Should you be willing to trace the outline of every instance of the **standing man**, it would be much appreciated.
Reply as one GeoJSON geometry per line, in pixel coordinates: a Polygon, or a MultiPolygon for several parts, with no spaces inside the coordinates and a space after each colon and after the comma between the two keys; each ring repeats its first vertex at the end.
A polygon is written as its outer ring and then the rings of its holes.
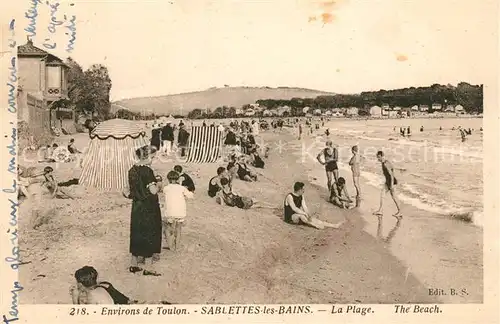
{"type": "Polygon", "coordinates": [[[395,193],[395,186],[398,182],[394,174],[394,168],[391,162],[390,162],[384,157],[384,153],[382,151],[378,151],[376,156],[379,162],[380,160],[382,167],[382,171],[385,178],[385,183],[383,187],[381,192],[380,205],[379,209],[373,215],[382,216],[383,214],[383,199],[386,192],[389,191],[398,211],[393,215],[393,216],[400,220],[402,217],[400,210],[400,206],[395,193]]]}
{"type": "Polygon", "coordinates": [[[356,207],[360,206],[361,197],[360,184],[359,177],[360,179],[360,159],[359,150],[357,145],[356,145],[352,147],[352,154],[353,154],[349,163],[351,167],[352,174],[353,178],[353,183],[356,190],[356,207]]]}
{"type": "Polygon", "coordinates": [[[325,170],[327,177],[327,185],[330,193],[332,189],[332,179],[337,184],[338,176],[338,167],[337,163],[338,159],[338,153],[337,149],[333,146],[333,142],[329,139],[326,143],[326,147],[318,154],[317,159],[319,163],[325,166],[325,170]]]}
{"type": "Polygon", "coordinates": [[[178,146],[180,149],[181,153],[181,157],[185,157],[186,155],[186,149],[188,145],[188,140],[190,135],[188,131],[185,128],[184,122],[179,125],[178,140],[178,146]]]}
{"type": "Polygon", "coordinates": [[[165,151],[168,156],[171,152],[174,139],[174,131],[170,121],[163,127],[162,132],[162,138],[164,149],[164,153],[165,151]]]}

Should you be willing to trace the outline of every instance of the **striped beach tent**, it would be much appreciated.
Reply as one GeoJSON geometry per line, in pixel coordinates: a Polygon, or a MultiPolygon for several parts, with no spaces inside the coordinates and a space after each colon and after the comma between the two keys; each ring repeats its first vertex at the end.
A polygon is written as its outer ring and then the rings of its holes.
{"type": "Polygon", "coordinates": [[[186,163],[215,163],[222,157],[222,148],[224,133],[216,127],[193,126],[190,133],[187,158],[186,163]]]}
{"type": "Polygon", "coordinates": [[[112,119],[101,123],[94,129],[90,135],[91,141],[83,160],[83,168],[82,173],[79,179],[79,183],[84,186],[105,190],[121,190],[128,187],[128,171],[136,161],[135,150],[138,148],[148,144],[145,138],[145,133],[137,122],[120,119],[112,119]]]}

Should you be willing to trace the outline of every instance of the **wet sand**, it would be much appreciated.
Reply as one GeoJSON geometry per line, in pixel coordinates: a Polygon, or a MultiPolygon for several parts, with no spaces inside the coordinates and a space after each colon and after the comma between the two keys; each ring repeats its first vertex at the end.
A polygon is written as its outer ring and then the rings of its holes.
{"type": "MultiPolygon", "coordinates": [[[[247,211],[217,205],[206,193],[208,181],[215,173],[218,165],[214,164],[184,166],[197,185],[195,199],[188,202],[187,222],[182,233],[181,248],[176,252],[163,250],[160,261],[155,264],[155,270],[163,273],[162,277],[146,277],[128,272],[130,259],[129,250],[130,202],[118,193],[101,193],[75,186],[66,189],[80,198],[75,200],[44,200],[46,210],[53,208],[46,224],[34,231],[29,225],[29,213],[21,206],[19,227],[22,262],[29,262],[20,266],[20,281],[25,288],[20,295],[21,304],[70,304],[69,287],[74,284],[74,271],[85,265],[92,265],[98,270],[101,280],[110,281],[118,289],[133,299],[150,301],[167,300],[174,303],[364,303],[480,302],[482,298],[482,236],[479,229],[435,217],[405,205],[405,216],[390,245],[376,236],[378,219],[370,214],[378,205],[379,192],[365,185],[363,207],[359,209],[341,210],[326,202],[325,189],[311,182],[310,167],[297,161],[297,157],[287,153],[277,154],[272,151],[258,183],[235,182],[235,191],[274,205],[275,209],[252,209],[247,211]],[[349,221],[340,229],[319,230],[284,223],[281,218],[283,200],[295,181],[307,182],[306,195],[310,209],[317,212],[323,221],[337,222],[345,218],[349,221]],[[428,288],[448,289],[453,287],[470,289],[470,295],[458,298],[429,296],[428,288]]],[[[80,169],[68,164],[56,168],[55,174],[60,182],[79,176],[80,169]]],[[[160,163],[153,163],[153,169],[164,178],[175,162],[160,163]]],[[[292,141],[289,134],[263,133],[267,141],[292,141]]],[[[86,145],[87,135],[79,134],[74,136],[80,148],[86,145]]],[[[383,231],[386,235],[395,219],[387,216],[383,231]]]]}

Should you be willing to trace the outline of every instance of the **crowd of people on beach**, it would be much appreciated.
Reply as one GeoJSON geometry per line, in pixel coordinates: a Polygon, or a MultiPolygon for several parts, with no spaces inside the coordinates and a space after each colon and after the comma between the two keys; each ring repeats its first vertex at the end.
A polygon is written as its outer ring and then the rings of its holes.
{"type": "MultiPolygon", "coordinates": [[[[184,158],[188,152],[190,134],[182,119],[177,125],[174,121],[156,122],[152,125],[149,145],[139,148],[134,152],[138,162],[128,170],[129,189],[123,192],[123,196],[132,201],[131,212],[129,251],[131,255],[129,273],[157,277],[163,274],[153,267],[163,250],[177,251],[182,245],[182,230],[186,223],[188,200],[194,198],[197,186],[193,177],[186,173],[182,165],[176,165],[166,174],[165,179],[153,170],[152,163],[158,154],[169,155],[177,154],[184,158]],[[160,195],[165,199],[162,205],[160,195]]],[[[325,125],[325,119],[280,118],[269,122],[262,120],[241,121],[235,120],[227,124],[202,123],[202,127],[215,127],[224,134],[224,150],[220,161],[225,164],[216,166],[216,173],[209,179],[206,194],[217,204],[227,207],[246,209],[254,208],[281,209],[284,223],[309,226],[317,229],[332,228],[340,229],[346,220],[334,224],[321,220],[309,209],[305,196],[306,184],[297,180],[290,191],[284,194],[283,205],[279,206],[260,201],[237,192],[234,188],[235,181],[255,183],[266,177],[264,171],[271,149],[259,138],[262,130],[282,131],[286,128],[292,130],[297,129],[299,141],[303,140],[306,133],[312,135],[325,125]]],[[[317,162],[324,166],[330,203],[338,208],[347,209],[360,207],[362,200],[360,181],[363,158],[358,145],[352,146],[349,163],[355,194],[353,198],[349,193],[346,178],[339,175],[339,150],[332,140],[330,129],[324,131],[325,146],[316,157],[317,162]]],[[[76,284],[71,291],[72,301],[77,304],[98,304],[103,303],[128,304],[137,302],[123,295],[108,282],[97,282],[97,269],[88,266],[80,269],[75,273],[76,284]]],[[[19,167],[19,195],[30,196],[28,188],[33,179],[39,179],[50,192],[53,198],[73,198],[61,188],[66,185],[57,182],[53,174],[54,169],[47,165],[42,172],[37,173],[23,167],[19,167]]],[[[397,209],[394,215],[399,220],[403,218],[396,192],[398,183],[392,163],[387,160],[383,151],[377,151],[376,158],[380,163],[385,182],[381,193],[379,209],[373,215],[382,216],[384,196],[389,193],[397,209]]],[[[58,144],[46,146],[43,162],[52,163],[61,159],[55,159],[58,144]]],[[[70,158],[82,153],[75,145],[74,139],[70,139],[65,149],[70,154],[64,154],[70,158]]],[[[400,128],[400,135],[406,137],[411,135],[410,126],[400,128]]],[[[470,135],[473,131],[459,128],[462,136],[470,135]]],[[[258,191],[259,185],[249,184],[258,191]]]]}

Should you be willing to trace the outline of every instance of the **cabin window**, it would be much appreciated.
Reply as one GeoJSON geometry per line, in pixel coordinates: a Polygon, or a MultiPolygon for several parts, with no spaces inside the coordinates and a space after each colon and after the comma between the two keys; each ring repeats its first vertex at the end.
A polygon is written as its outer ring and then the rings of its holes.
{"type": "Polygon", "coordinates": [[[61,68],[58,66],[48,66],[47,69],[47,87],[48,89],[52,88],[56,88],[60,89],[61,87],[62,82],[61,78],[62,78],[61,72],[61,68]]]}

